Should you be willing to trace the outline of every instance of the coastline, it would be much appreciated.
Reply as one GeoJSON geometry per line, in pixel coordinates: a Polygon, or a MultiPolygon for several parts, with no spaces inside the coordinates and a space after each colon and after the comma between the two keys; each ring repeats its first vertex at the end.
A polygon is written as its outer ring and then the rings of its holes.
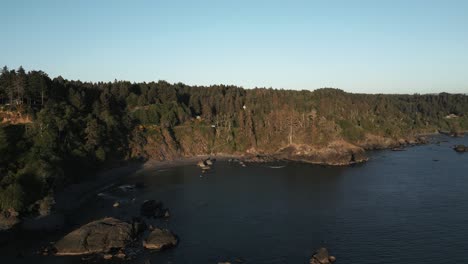
{"type": "MultiPolygon", "coordinates": [[[[368,161],[367,152],[373,149],[392,149],[395,145],[381,145],[377,148],[372,148],[368,149],[345,142],[338,142],[341,144],[329,145],[323,148],[314,148],[307,145],[305,151],[303,145],[288,146],[290,149],[284,149],[271,154],[255,153],[234,154],[220,153],[214,153],[210,155],[199,155],[188,157],[182,157],[171,160],[158,160],[152,159],[142,162],[127,162],[115,167],[104,170],[98,173],[92,178],[80,183],[70,185],[55,194],[55,208],[54,213],[66,216],[71,212],[77,209],[96,194],[112,186],[123,178],[160,169],[164,169],[189,165],[197,166],[197,162],[210,158],[225,161],[232,159],[234,162],[249,163],[279,162],[284,161],[326,166],[348,166],[361,163],[368,161]]],[[[399,145],[402,147],[408,147],[421,144],[434,143],[429,141],[419,142],[415,144],[410,144],[407,140],[407,144],[399,145]]],[[[27,217],[22,220],[35,221],[35,217],[27,217]]],[[[444,134],[436,133],[431,136],[443,135],[444,134]]]]}

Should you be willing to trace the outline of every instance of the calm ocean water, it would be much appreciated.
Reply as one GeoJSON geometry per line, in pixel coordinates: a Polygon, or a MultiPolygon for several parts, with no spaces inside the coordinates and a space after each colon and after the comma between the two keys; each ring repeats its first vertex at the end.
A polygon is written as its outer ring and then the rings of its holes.
{"type": "MultiPolygon", "coordinates": [[[[101,197],[85,206],[73,219],[78,223],[106,216],[130,217],[137,213],[140,202],[146,199],[161,199],[171,211],[171,219],[154,223],[170,229],[180,237],[180,243],[176,248],[158,253],[146,254],[132,262],[143,263],[148,259],[153,263],[216,263],[227,260],[241,259],[248,263],[307,263],[314,250],[325,245],[337,259],[337,263],[357,263],[361,264],[396,263],[426,264],[433,263],[468,263],[468,153],[458,154],[450,148],[456,143],[468,144],[468,138],[449,139],[444,137],[445,142],[409,148],[405,151],[379,151],[371,153],[369,162],[352,167],[326,167],[295,163],[283,163],[284,168],[271,168],[269,164],[249,164],[244,168],[235,163],[217,162],[212,171],[202,175],[196,166],[186,166],[149,172],[127,178],[122,184],[144,182],[146,187],[142,190],[110,194],[110,198],[101,197]],[[117,199],[121,199],[123,207],[116,209],[110,205],[117,199]]],[[[77,258],[36,257],[36,261],[44,263],[64,263],[79,262],[77,258]]],[[[3,251],[0,259],[22,262],[18,258],[3,251]]]]}

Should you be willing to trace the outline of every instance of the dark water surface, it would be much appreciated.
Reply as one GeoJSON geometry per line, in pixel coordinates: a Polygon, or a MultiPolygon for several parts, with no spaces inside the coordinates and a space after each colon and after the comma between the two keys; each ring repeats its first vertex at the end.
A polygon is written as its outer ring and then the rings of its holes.
{"type": "MultiPolygon", "coordinates": [[[[468,144],[468,138],[464,137],[441,143],[409,148],[405,151],[380,151],[372,153],[370,161],[364,164],[352,167],[326,167],[295,163],[284,163],[284,168],[270,168],[268,164],[249,164],[245,168],[234,163],[218,162],[210,173],[201,175],[200,170],[194,165],[149,172],[127,178],[122,184],[144,182],[146,187],[138,191],[113,194],[99,197],[78,214],[74,220],[78,223],[110,215],[129,217],[137,212],[137,206],[145,199],[161,199],[171,211],[171,219],[156,224],[170,229],[180,237],[180,243],[176,248],[158,253],[147,254],[133,262],[144,262],[147,258],[153,263],[217,263],[224,260],[242,259],[247,263],[307,263],[314,249],[324,245],[337,257],[337,263],[375,264],[380,263],[468,263],[468,153],[458,154],[451,149],[452,145],[460,143],[468,144]],[[123,207],[115,209],[111,206],[116,199],[122,199],[123,207]]],[[[37,257],[40,262],[60,263],[77,262],[76,258],[37,257]]]]}

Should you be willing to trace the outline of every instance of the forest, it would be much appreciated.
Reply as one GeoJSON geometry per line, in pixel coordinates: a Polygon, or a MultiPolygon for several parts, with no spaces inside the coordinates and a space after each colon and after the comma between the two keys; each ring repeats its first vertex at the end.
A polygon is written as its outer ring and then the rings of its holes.
{"type": "Polygon", "coordinates": [[[5,66],[0,73],[0,211],[12,208],[20,212],[28,212],[33,203],[62,189],[69,184],[92,179],[97,171],[121,165],[132,160],[144,161],[149,159],[168,160],[206,154],[272,153],[291,144],[305,144],[311,146],[323,146],[334,140],[339,139],[358,145],[369,135],[398,139],[422,133],[433,133],[439,131],[468,131],[468,95],[449,93],[419,95],[383,94],[355,94],[332,88],[299,91],[265,88],[245,89],[241,87],[225,85],[201,86],[189,86],[182,83],[171,84],[165,81],[136,83],[127,81],[100,82],[96,83],[66,80],[60,76],[52,79],[45,72],[20,68],[11,70],[5,66]]]}

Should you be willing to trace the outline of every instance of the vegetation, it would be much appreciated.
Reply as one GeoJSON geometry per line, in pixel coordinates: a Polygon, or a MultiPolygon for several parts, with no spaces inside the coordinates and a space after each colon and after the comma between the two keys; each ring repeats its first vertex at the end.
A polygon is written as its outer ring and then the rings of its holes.
{"type": "Polygon", "coordinates": [[[205,87],[170,84],[164,81],[145,83],[134,83],[122,81],[92,83],[65,80],[61,77],[50,79],[44,72],[38,71],[27,72],[22,68],[11,70],[4,66],[0,76],[0,172],[0,211],[11,207],[23,211],[31,204],[68,184],[92,177],[96,170],[125,160],[153,158],[162,160],[199,154],[220,153],[244,153],[248,151],[270,153],[290,144],[305,144],[313,146],[323,146],[336,139],[341,139],[357,144],[369,134],[398,139],[412,134],[442,130],[468,130],[468,96],[443,93],[435,95],[374,95],[345,93],[341,90],[328,88],[312,91],[296,91],[259,88],[248,90],[239,87],[222,85],[205,87]]]}

